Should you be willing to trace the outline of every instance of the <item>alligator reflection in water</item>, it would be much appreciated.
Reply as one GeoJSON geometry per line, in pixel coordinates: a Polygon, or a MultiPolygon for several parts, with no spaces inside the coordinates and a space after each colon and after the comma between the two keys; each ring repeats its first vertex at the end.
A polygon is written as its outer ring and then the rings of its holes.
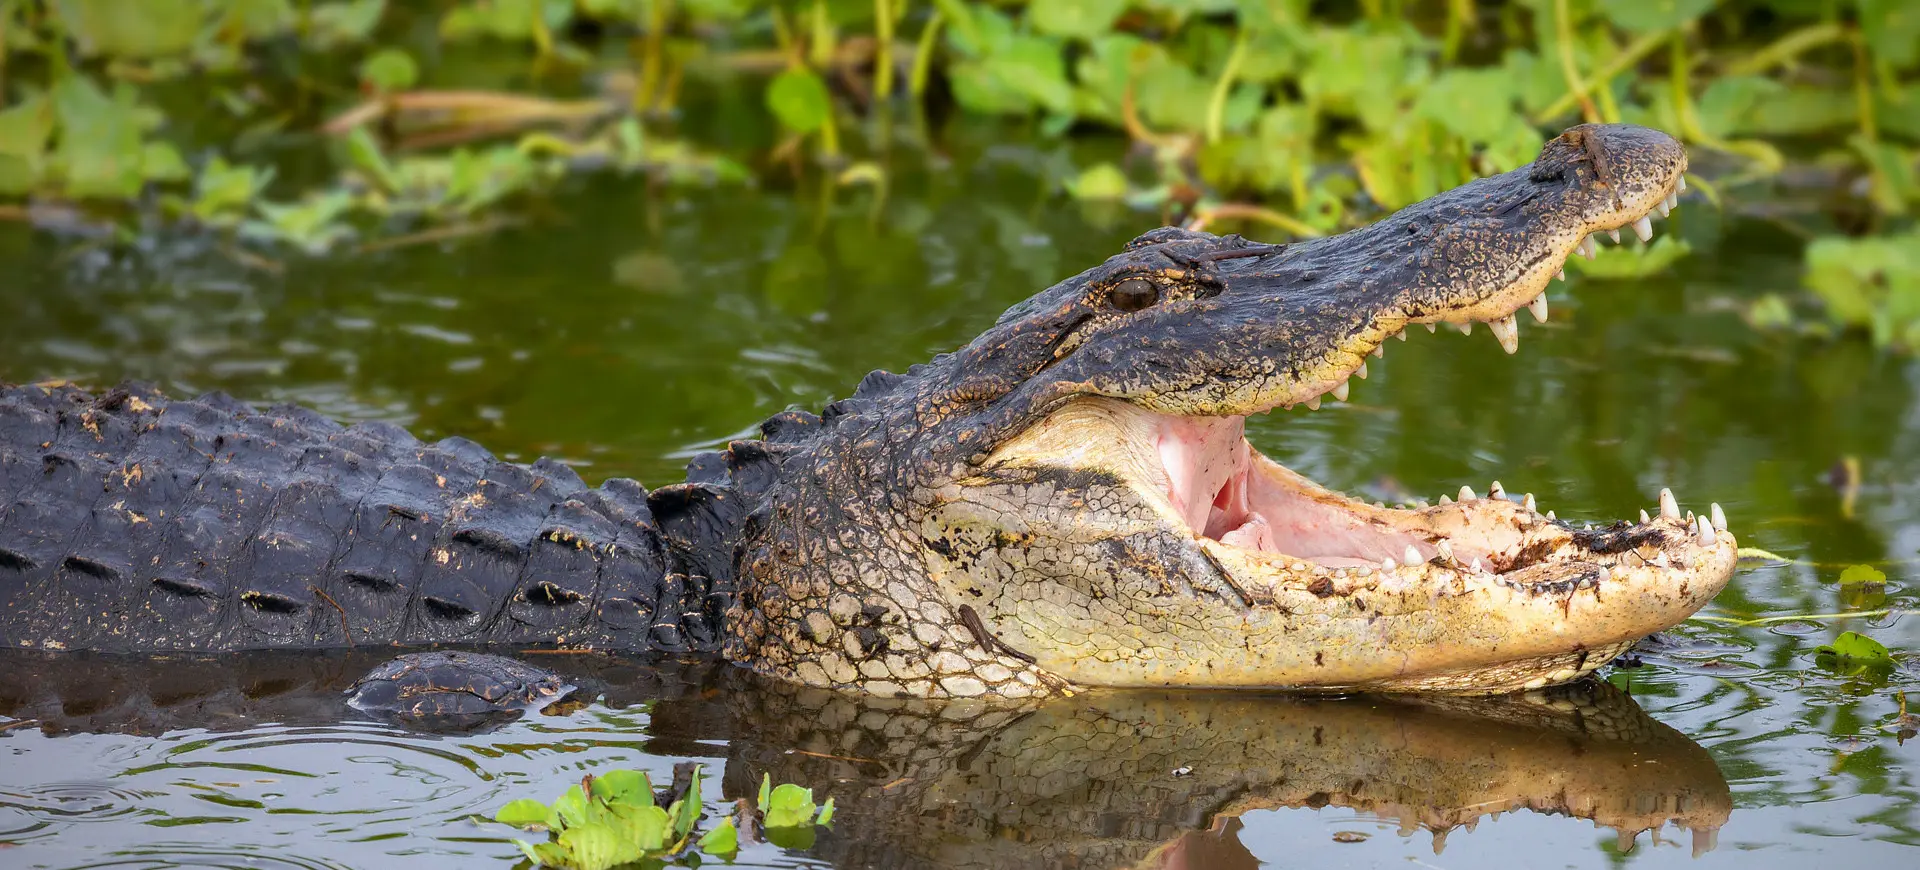
{"type": "MultiPolygon", "coordinates": [[[[1433,832],[1436,851],[1449,830],[1518,808],[1574,817],[1619,830],[1622,843],[1671,823],[1694,831],[1696,852],[1709,847],[1732,809],[1728,786],[1706,750],[1648,716],[1624,693],[1594,681],[1516,697],[1481,699],[1358,698],[1341,700],[1220,693],[1097,692],[1015,710],[977,702],[890,701],[764,682],[724,665],[644,665],[597,657],[556,657],[560,673],[615,708],[651,701],[649,753],[700,756],[726,741],[725,794],[750,795],[764,773],[834,795],[842,811],[814,850],[839,866],[1255,866],[1235,837],[1240,813],[1264,808],[1337,806],[1433,832]]],[[[0,661],[0,714],[33,721],[48,732],[249,728],[260,723],[321,724],[356,715],[342,706],[340,692],[385,652],[317,657],[310,653],[154,662],[8,655],[0,661]]]]}

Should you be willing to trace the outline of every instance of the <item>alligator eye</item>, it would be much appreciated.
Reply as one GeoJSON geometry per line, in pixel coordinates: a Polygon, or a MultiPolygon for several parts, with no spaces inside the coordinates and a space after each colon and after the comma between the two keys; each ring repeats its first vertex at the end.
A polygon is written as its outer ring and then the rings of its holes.
{"type": "Polygon", "coordinates": [[[1153,282],[1141,277],[1133,277],[1122,281],[1112,287],[1109,293],[1111,302],[1116,309],[1129,312],[1139,311],[1152,305],[1158,301],[1159,289],[1153,282]]]}

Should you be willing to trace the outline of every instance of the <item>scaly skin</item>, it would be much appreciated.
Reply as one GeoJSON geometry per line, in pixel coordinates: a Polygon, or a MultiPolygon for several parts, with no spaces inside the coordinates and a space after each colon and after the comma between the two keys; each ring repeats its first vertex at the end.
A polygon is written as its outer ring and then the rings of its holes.
{"type": "Polygon", "coordinates": [[[457,439],[428,446],[378,426],[341,429],[297,411],[257,412],[223,399],[169,405],[153,394],[101,397],[26,386],[0,396],[0,643],[48,649],[160,650],[458,642],[630,649],[721,649],[727,658],[782,680],[889,696],[1038,698],[1086,686],[1171,686],[1495,693],[1570,681],[1701,607],[1729,581],[1737,547],[1722,521],[1679,515],[1582,531],[1496,493],[1414,510],[1378,509],[1325,490],[1250,450],[1241,436],[1244,415],[1345,394],[1345,381],[1409,325],[1484,321],[1511,353],[1521,306],[1544,318],[1546,285],[1587,235],[1645,222],[1680,190],[1687,157],[1674,139],[1643,127],[1587,125],[1563,132],[1529,166],[1450,190],[1355,232],[1278,247],[1170,228],[1147,233],[1105,263],[1014,306],[972,344],[899,375],[877,371],[820,415],[789,411],[763,423],[763,437],[695,458],[686,481],[648,494],[628,481],[590,492],[556,463],[510,466],[457,439]]]}

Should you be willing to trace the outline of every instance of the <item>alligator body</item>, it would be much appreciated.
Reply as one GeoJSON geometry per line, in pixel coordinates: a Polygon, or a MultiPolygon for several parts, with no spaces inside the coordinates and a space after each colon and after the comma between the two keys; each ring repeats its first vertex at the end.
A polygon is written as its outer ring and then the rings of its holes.
{"type": "Polygon", "coordinates": [[[785,681],[901,697],[1051,696],[1077,685],[1246,687],[1492,693],[1571,681],[1702,606],[1730,579],[1736,545],[1719,514],[1685,517],[1663,492],[1659,516],[1592,529],[1560,521],[1498,491],[1403,511],[1368,505],[1320,487],[1255,452],[1241,436],[1246,415],[1345,395],[1347,382],[1409,326],[1485,322],[1509,353],[1518,347],[1517,310],[1546,318],[1546,287],[1569,255],[1628,225],[1645,238],[1683,188],[1684,150],[1659,131],[1618,125],[1574,127],[1548,143],[1531,166],[1464,185],[1344,235],[1277,246],[1167,227],[1139,237],[1120,254],[1013,307],[970,345],[899,374],[877,371],[819,414],[789,410],[761,424],[762,437],[693,459],[687,480],[648,493],[628,480],[591,489],[559,463],[504,464],[462,438],[424,445],[391,425],[340,426],[297,408],[254,409],[218,396],[176,402],[134,387],[97,396],[66,387],[14,386],[0,394],[0,640],[11,647],[137,652],[440,643],[712,652],[785,681]]]}

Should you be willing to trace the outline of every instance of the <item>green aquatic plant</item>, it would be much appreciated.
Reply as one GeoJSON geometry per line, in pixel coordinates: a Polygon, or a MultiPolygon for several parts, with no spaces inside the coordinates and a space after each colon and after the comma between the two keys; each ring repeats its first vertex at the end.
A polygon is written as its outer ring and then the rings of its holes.
{"type": "Polygon", "coordinates": [[[1843,675],[1883,677],[1892,670],[1895,662],[1892,654],[1884,644],[1866,635],[1851,631],[1840,633],[1831,643],[1816,648],[1816,663],[1823,668],[1843,675]]]}
{"type": "Polygon", "coordinates": [[[750,809],[744,804],[695,839],[696,829],[703,813],[702,788],[704,767],[694,766],[686,790],[663,808],[645,771],[617,770],[585,777],[550,804],[529,798],[516,799],[495,812],[494,821],[532,832],[547,832],[550,838],[544,842],[512,841],[534,865],[572,870],[598,870],[628,864],[663,866],[668,863],[695,863],[694,852],[729,858],[739,850],[742,830],[764,831],[769,842],[794,849],[811,847],[816,826],[830,826],[834,811],[832,800],[816,806],[811,790],[790,783],[774,787],[764,774],[757,802],[750,809]]]}

